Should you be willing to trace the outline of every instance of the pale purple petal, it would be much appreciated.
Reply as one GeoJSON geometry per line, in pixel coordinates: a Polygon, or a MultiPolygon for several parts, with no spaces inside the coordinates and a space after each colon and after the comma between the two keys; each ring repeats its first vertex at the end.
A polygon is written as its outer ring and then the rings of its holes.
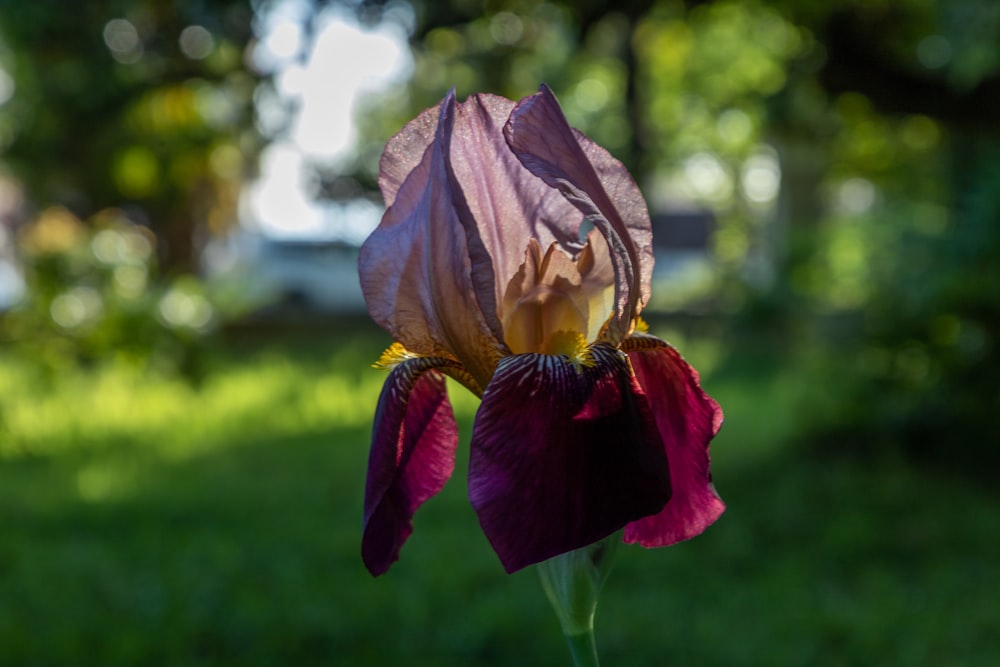
{"type": "Polygon", "coordinates": [[[598,541],[635,520],[659,512],[670,497],[669,471],[665,451],[647,402],[631,374],[624,354],[608,345],[593,346],[595,366],[577,368],[564,356],[532,354],[504,357],[485,393],[475,421],[470,457],[470,497],[484,531],[508,572],[598,541]]]}
{"type": "Polygon", "coordinates": [[[449,152],[449,165],[467,204],[471,223],[465,223],[467,228],[474,225],[492,262],[489,267],[495,291],[494,304],[500,304],[509,281],[518,271],[530,240],[535,238],[543,248],[556,241],[572,253],[582,248],[578,234],[583,215],[557,191],[526,169],[511,151],[503,135],[503,130],[515,103],[502,97],[478,94],[457,105],[449,152]]]}
{"type": "Polygon", "coordinates": [[[673,496],[660,513],[628,524],[623,539],[631,544],[637,542],[646,547],[666,546],[699,535],[723,513],[725,506],[715,491],[710,471],[709,443],[722,425],[722,413],[717,403],[701,389],[696,371],[687,364],[676,350],[660,340],[648,335],[638,335],[626,341],[629,357],[639,383],[649,399],[669,460],[673,496]]]}
{"type": "Polygon", "coordinates": [[[374,422],[365,497],[362,557],[369,571],[376,576],[385,572],[398,557],[401,546],[412,532],[412,517],[420,505],[441,490],[453,471],[458,435],[452,409],[448,400],[444,375],[432,368],[445,360],[426,358],[404,361],[390,372],[380,396],[374,422]]]}
{"type": "Polygon", "coordinates": [[[439,105],[425,110],[388,141],[380,158],[378,182],[386,207],[392,206],[399,190],[406,179],[417,167],[423,158],[425,152],[437,133],[440,110],[439,105]]]}
{"type": "Polygon", "coordinates": [[[612,343],[620,342],[629,329],[633,318],[647,301],[652,265],[651,227],[645,201],[625,167],[606,152],[570,128],[553,94],[545,85],[537,94],[522,100],[517,104],[505,129],[508,144],[525,167],[552,187],[556,188],[600,230],[610,247],[616,275],[616,307],[614,316],[609,324],[608,337],[612,343]]]}
{"type": "Polygon", "coordinates": [[[594,167],[603,188],[615,208],[626,228],[631,242],[637,250],[639,259],[639,301],[640,307],[647,303],[650,297],[652,276],[654,265],[653,238],[651,224],[646,202],[637,184],[623,164],[615,158],[605,149],[574,129],[574,133],[590,164],[594,167]]]}
{"type": "MultiPolygon", "coordinates": [[[[447,159],[455,113],[455,98],[450,94],[442,103],[437,119],[435,139],[426,147],[421,159],[405,179],[377,229],[372,233],[361,248],[359,266],[361,285],[371,316],[409,350],[428,356],[442,356],[459,360],[480,385],[485,386],[494,370],[502,330],[496,313],[492,271],[475,223],[466,212],[463,195],[454,185],[447,159]]],[[[423,135],[415,130],[416,144],[423,135]]]]}

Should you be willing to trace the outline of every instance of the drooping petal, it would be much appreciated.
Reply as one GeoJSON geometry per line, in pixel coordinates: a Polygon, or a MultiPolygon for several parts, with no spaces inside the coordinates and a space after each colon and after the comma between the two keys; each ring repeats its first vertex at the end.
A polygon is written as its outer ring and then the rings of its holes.
{"type": "Polygon", "coordinates": [[[453,471],[458,435],[453,412],[447,397],[444,375],[434,368],[450,362],[440,359],[419,357],[404,361],[390,371],[380,395],[374,423],[365,495],[362,557],[369,571],[376,576],[385,572],[398,557],[401,546],[412,532],[412,517],[419,506],[441,490],[453,471]]]}
{"type": "Polygon", "coordinates": [[[675,349],[653,336],[637,334],[625,341],[625,347],[639,383],[649,399],[669,460],[673,496],[661,512],[629,524],[624,531],[624,541],[631,543],[637,542],[646,547],[666,546],[699,535],[723,513],[725,506],[715,491],[710,471],[709,443],[721,426],[723,416],[718,404],[701,389],[697,372],[689,366],[675,349]]]}
{"type": "MultiPolygon", "coordinates": [[[[447,161],[455,113],[454,95],[449,94],[438,111],[434,139],[426,146],[422,156],[399,187],[378,228],[367,239],[361,249],[359,261],[360,284],[372,318],[409,349],[426,356],[441,356],[458,360],[483,387],[490,380],[498,355],[502,328],[496,314],[493,271],[473,219],[467,214],[462,193],[455,188],[447,161]]],[[[409,139],[418,147],[424,141],[429,114],[425,114],[409,139]]],[[[398,178],[398,165],[388,174],[382,188],[390,192],[398,178]]],[[[405,145],[407,138],[396,137],[394,151],[405,145]]]]}
{"type": "Polygon", "coordinates": [[[572,254],[580,249],[579,228],[583,215],[558,192],[526,169],[511,151],[502,132],[515,103],[495,95],[479,94],[470,97],[466,102],[457,104],[448,160],[457,187],[462,191],[473,223],[477,228],[483,245],[492,260],[496,305],[501,303],[508,283],[520,268],[528,242],[534,238],[544,249],[556,241],[572,254]]]}
{"type": "Polygon", "coordinates": [[[538,93],[519,101],[504,131],[509,145],[524,166],[551,186],[558,189],[602,233],[610,248],[616,276],[615,312],[609,323],[606,335],[611,344],[618,344],[628,332],[633,319],[647,301],[653,260],[650,222],[645,202],[637,186],[623,165],[598,146],[570,128],[551,90],[543,84],[538,93]]]}
{"type": "Polygon", "coordinates": [[[580,366],[556,355],[527,354],[504,357],[484,395],[475,422],[470,455],[470,497],[484,531],[508,573],[601,539],[635,520],[659,512],[670,497],[669,472],[663,444],[650,408],[631,374],[624,354],[608,345],[591,347],[593,364],[580,366]]]}

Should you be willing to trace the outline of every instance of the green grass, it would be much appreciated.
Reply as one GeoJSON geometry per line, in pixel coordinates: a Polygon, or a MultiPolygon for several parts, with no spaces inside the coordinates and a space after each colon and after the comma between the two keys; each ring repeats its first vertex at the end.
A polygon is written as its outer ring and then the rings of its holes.
{"type": "MultiPolygon", "coordinates": [[[[383,375],[367,367],[389,340],[373,329],[362,327],[271,341],[235,341],[214,352],[201,386],[140,374],[119,365],[64,373],[49,382],[14,358],[0,359],[0,665],[559,665],[569,658],[534,571],[506,576],[479,529],[465,496],[466,446],[449,487],[422,509],[401,559],[385,577],[371,579],[359,556],[361,506],[371,414],[383,375]]],[[[598,643],[606,665],[1000,665],[995,632],[1000,613],[1000,545],[994,536],[1000,521],[1000,501],[994,491],[873,455],[872,460],[817,459],[789,447],[811,406],[822,411],[818,381],[791,368],[735,369],[709,341],[678,341],[703,373],[703,384],[726,408],[727,423],[714,445],[716,483],[730,509],[704,536],[667,550],[621,549],[598,612],[598,643]]],[[[454,386],[452,395],[467,444],[476,401],[454,386]]]]}

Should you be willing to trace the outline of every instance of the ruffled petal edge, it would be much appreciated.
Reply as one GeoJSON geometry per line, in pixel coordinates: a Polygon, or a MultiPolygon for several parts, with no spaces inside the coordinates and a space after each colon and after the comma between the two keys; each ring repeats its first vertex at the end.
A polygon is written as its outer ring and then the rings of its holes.
{"type": "Polygon", "coordinates": [[[701,533],[723,513],[725,506],[715,489],[710,470],[709,443],[721,427],[723,416],[719,404],[702,390],[697,372],[688,364],[674,348],[658,338],[644,334],[635,334],[624,342],[638,382],[648,398],[670,463],[670,473],[673,496],[663,509],[654,515],[632,522],[626,527],[623,538],[626,543],[638,543],[646,548],[666,546],[694,537],[701,533]]]}

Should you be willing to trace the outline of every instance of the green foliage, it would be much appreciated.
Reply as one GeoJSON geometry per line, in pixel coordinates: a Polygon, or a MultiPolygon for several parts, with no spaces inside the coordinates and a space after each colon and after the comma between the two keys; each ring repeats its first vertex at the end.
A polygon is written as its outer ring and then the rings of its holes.
{"type": "Polygon", "coordinates": [[[184,1],[163,3],[140,0],[103,0],[68,9],[64,2],[42,0],[30,3],[4,2],[0,17],[0,67],[13,81],[13,95],[0,108],[0,148],[5,166],[25,186],[29,203],[40,208],[62,204],[84,219],[109,206],[138,205],[161,241],[160,248],[167,269],[189,270],[194,264],[193,233],[196,228],[218,233],[235,219],[234,192],[245,169],[244,160],[257,151],[250,111],[254,79],[243,67],[242,50],[250,36],[251,7],[241,0],[184,1]]]}
{"type": "Polygon", "coordinates": [[[197,267],[194,236],[221,232],[233,224],[246,161],[256,150],[249,111],[254,80],[243,68],[241,52],[250,35],[251,8],[244,2],[227,0],[163,2],[104,0],[69,9],[65,3],[42,0],[36,3],[4,3],[0,16],[0,74],[9,79],[9,97],[0,102],[0,184],[24,204],[2,203],[0,215],[18,242],[15,251],[28,289],[23,301],[0,317],[0,338],[51,371],[114,356],[148,369],[198,376],[200,338],[218,319],[200,284],[189,275],[197,267]]]}
{"type": "Polygon", "coordinates": [[[120,210],[105,208],[85,223],[65,209],[55,207],[44,210],[38,217],[18,230],[18,249],[25,277],[26,294],[22,301],[0,317],[0,335],[25,358],[53,371],[62,371],[73,365],[114,358],[141,368],[197,374],[197,358],[201,337],[216,324],[215,311],[198,280],[186,275],[164,283],[158,274],[155,237],[120,210]]]}
{"type": "Polygon", "coordinates": [[[953,155],[967,168],[962,178],[950,185],[956,200],[951,210],[918,201],[886,215],[897,235],[891,241],[896,257],[873,270],[864,323],[864,335],[846,342],[847,354],[857,360],[851,372],[859,387],[847,400],[843,421],[833,432],[885,442],[943,465],[958,466],[975,473],[1000,460],[991,419],[986,418],[1000,408],[1000,399],[992,369],[997,368],[1000,333],[1000,274],[995,263],[1000,249],[1000,201],[994,184],[1000,176],[1000,148],[995,141],[983,141],[974,146],[956,138],[953,155]]]}
{"type": "MultiPolygon", "coordinates": [[[[534,93],[542,82],[548,83],[561,98],[572,123],[617,154],[629,153],[632,137],[627,108],[627,70],[622,61],[628,54],[629,29],[625,17],[612,13],[595,20],[581,36],[578,19],[569,5],[531,0],[524,2],[499,2],[486,12],[459,13],[446,23],[422,25],[423,35],[412,46],[415,63],[414,74],[406,87],[369,100],[365,113],[357,114],[363,135],[370,137],[389,137],[418,112],[439,103],[449,89],[455,88],[460,99],[477,92],[489,92],[515,99],[534,93]]],[[[383,141],[371,140],[361,163],[372,180],[383,141]]]]}

